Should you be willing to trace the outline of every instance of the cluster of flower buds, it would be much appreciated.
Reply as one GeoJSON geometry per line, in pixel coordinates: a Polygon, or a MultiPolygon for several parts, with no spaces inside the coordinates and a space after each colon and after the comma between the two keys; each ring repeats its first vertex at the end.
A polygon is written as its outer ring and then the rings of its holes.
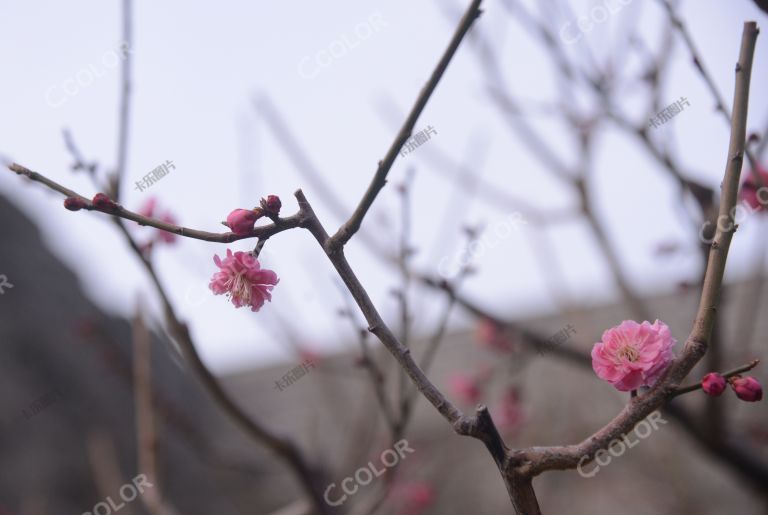
{"type": "Polygon", "coordinates": [[[701,382],[702,390],[707,394],[711,396],[719,396],[726,390],[726,384],[729,384],[739,399],[748,402],[752,402],[761,401],[763,394],[761,384],[757,379],[751,376],[743,377],[739,375],[734,376],[727,379],[719,373],[712,372],[705,375],[701,382]]]}
{"type": "MultiPolygon", "coordinates": [[[[103,193],[97,193],[93,198],[91,202],[94,209],[106,212],[113,212],[118,206],[118,204],[112,200],[109,196],[103,193]]],[[[88,207],[87,201],[80,197],[74,196],[65,198],[64,203],[64,207],[71,211],[78,211],[88,207]]]]}

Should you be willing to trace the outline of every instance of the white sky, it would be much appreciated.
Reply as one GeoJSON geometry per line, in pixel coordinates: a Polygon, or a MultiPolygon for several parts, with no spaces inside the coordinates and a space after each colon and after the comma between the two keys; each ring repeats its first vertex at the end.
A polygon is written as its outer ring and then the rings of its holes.
{"type": "MultiPolygon", "coordinates": [[[[455,28],[436,2],[395,0],[387,2],[137,2],[134,14],[134,90],[129,160],[122,204],[135,209],[151,194],[172,210],[184,226],[217,231],[230,209],[255,206],[262,195],[280,194],[286,215],[297,210],[291,192],[302,186],[330,233],[342,222],[294,169],[252,106],[257,93],[270,96],[332,188],[352,209],[389,146],[400,121],[428,77],[455,28]],[[172,160],[177,168],[143,194],[132,183],[166,160],[172,160]],[[322,69],[311,61],[342,35],[354,46],[322,69]],[[358,39],[353,30],[374,15],[380,20],[370,38],[358,39]],[[305,76],[297,68],[303,57],[309,56],[305,76]]],[[[68,126],[85,156],[109,167],[115,164],[119,68],[104,66],[103,59],[120,44],[120,2],[4,1],[0,1],[0,62],[4,71],[1,83],[0,153],[88,196],[95,193],[86,177],[71,174],[60,130],[68,126]],[[63,82],[93,65],[101,75],[69,97],[62,92],[63,82]]],[[[160,273],[209,365],[221,371],[289,357],[284,335],[274,322],[278,314],[309,347],[330,350],[350,343],[351,331],[335,312],[343,303],[331,268],[308,232],[291,230],[269,240],[263,263],[281,276],[272,303],[256,314],[233,308],[224,297],[214,297],[205,289],[215,267],[211,255],[225,252],[225,246],[190,239],[156,252],[160,273]]],[[[670,291],[678,280],[698,276],[694,257],[659,260],[652,252],[658,242],[680,239],[693,252],[695,241],[683,223],[674,185],[634,142],[612,129],[601,131],[596,170],[597,209],[619,247],[634,286],[642,292],[670,291]]],[[[429,142],[461,161],[484,147],[482,177],[542,208],[567,206],[574,200],[508,131],[483,95],[483,77],[474,52],[463,44],[417,124],[417,130],[432,125],[439,133],[429,142]]],[[[52,250],[75,269],[86,292],[107,311],[128,316],[140,291],[158,314],[157,303],[139,264],[103,215],[64,211],[59,197],[8,172],[0,174],[0,190],[37,222],[52,250]]],[[[511,214],[488,206],[482,199],[461,206],[461,192],[426,167],[426,148],[398,160],[365,228],[386,243],[398,223],[398,197],[391,186],[402,181],[409,166],[415,167],[413,236],[420,250],[416,264],[436,273],[439,259],[459,251],[459,224],[482,221],[490,230],[511,214]],[[456,210],[456,226],[447,241],[436,241],[445,209],[456,210]]],[[[710,185],[719,184],[725,162],[729,132],[680,43],[673,50],[674,69],[663,95],[668,104],[684,95],[692,105],[653,135],[674,142],[689,174],[710,185]]],[[[517,317],[556,309],[523,229],[503,239],[487,235],[488,248],[476,261],[481,272],[466,284],[466,293],[499,314],[517,317]]],[[[682,13],[729,107],[743,20],[753,19],[765,25],[766,16],[748,0],[684,2],[682,13]]],[[[550,68],[527,33],[509,17],[499,0],[488,0],[477,26],[498,46],[507,81],[522,98],[551,100],[554,90],[550,68]]],[[[572,222],[548,231],[566,278],[563,290],[582,303],[607,301],[615,290],[585,224],[572,222]]],[[[656,50],[660,15],[655,2],[634,1],[566,49],[571,53],[588,44],[601,56],[615,49],[616,33],[636,23],[656,50]]],[[[396,306],[390,292],[399,279],[356,241],[347,248],[351,263],[387,321],[396,323],[396,306]]],[[[752,83],[750,129],[764,129],[768,115],[765,88],[768,55],[764,33],[758,40],[752,83]]],[[[752,218],[740,227],[729,266],[733,277],[744,272],[759,220],[752,218]]],[[[538,124],[566,159],[571,160],[570,141],[546,122],[538,124]]],[[[438,302],[419,305],[418,327],[426,330],[438,302]]],[[[637,96],[627,88],[625,112],[637,111],[637,96]]],[[[596,2],[575,2],[575,13],[587,13],[596,2]]],[[[240,241],[229,248],[247,250],[253,243],[240,241]]],[[[459,327],[468,321],[459,315],[454,322],[459,327]]]]}

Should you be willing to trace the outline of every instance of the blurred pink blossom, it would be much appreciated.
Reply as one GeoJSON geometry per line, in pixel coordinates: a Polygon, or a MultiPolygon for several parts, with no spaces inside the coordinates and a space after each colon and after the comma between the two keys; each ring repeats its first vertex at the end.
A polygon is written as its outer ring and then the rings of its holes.
{"type": "MultiPolygon", "coordinates": [[[[158,202],[156,197],[151,196],[142,204],[137,213],[145,217],[155,219],[173,225],[177,225],[177,220],[173,213],[168,210],[164,210],[158,214],[158,202]]],[[[155,243],[161,243],[172,244],[176,242],[178,238],[176,234],[158,229],[153,229],[151,239],[139,245],[145,253],[150,252],[155,243]]]]}
{"type": "Polygon", "coordinates": [[[434,503],[435,497],[435,493],[434,489],[429,483],[423,482],[408,482],[398,486],[396,490],[396,496],[401,499],[402,504],[400,508],[397,512],[398,515],[420,515],[425,512],[428,507],[434,503]]]}
{"type": "Polygon", "coordinates": [[[513,349],[510,343],[497,323],[487,318],[481,318],[476,325],[475,335],[477,340],[480,345],[499,352],[508,352],[513,349]]]}
{"type": "Polygon", "coordinates": [[[768,171],[757,165],[757,171],[762,180],[765,189],[761,191],[756,182],[753,173],[750,171],[747,172],[740,191],[740,198],[749,205],[753,210],[762,211],[768,210],[768,171]]]}
{"type": "Polygon", "coordinates": [[[149,218],[153,218],[155,210],[157,203],[157,198],[151,195],[141,206],[137,213],[145,217],[149,218]]]}
{"type": "Polygon", "coordinates": [[[460,373],[456,373],[450,377],[448,381],[449,387],[453,394],[462,402],[469,404],[474,404],[478,403],[482,395],[483,381],[475,377],[460,373]]]}
{"type": "Polygon", "coordinates": [[[495,419],[497,425],[501,431],[508,433],[516,433],[525,421],[525,414],[518,387],[508,387],[502,398],[501,403],[498,408],[498,413],[495,419]]]}
{"type": "MultiPolygon", "coordinates": [[[[171,244],[175,243],[178,238],[176,234],[166,231],[160,230],[156,230],[155,239],[163,242],[167,244],[171,244]]],[[[165,211],[157,218],[161,221],[173,225],[177,225],[177,221],[174,215],[169,211],[165,211]]]]}

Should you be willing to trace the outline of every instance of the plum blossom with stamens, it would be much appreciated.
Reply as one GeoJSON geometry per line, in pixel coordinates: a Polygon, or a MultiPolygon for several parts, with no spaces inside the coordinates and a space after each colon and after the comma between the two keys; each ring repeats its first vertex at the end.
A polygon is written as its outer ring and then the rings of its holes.
{"type": "Polygon", "coordinates": [[[229,248],[227,254],[223,261],[218,255],[214,255],[214,262],[221,269],[214,274],[209,285],[210,289],[217,295],[226,294],[236,308],[250,306],[253,312],[259,311],[266,301],[271,301],[271,290],[280,281],[274,271],[261,268],[258,259],[248,252],[237,251],[233,253],[229,248]]]}
{"type": "Polygon", "coordinates": [[[640,323],[630,320],[626,320],[617,326],[607,330],[603,333],[601,342],[596,343],[591,351],[593,369],[600,378],[608,382],[621,391],[635,390],[642,386],[652,386],[674,358],[672,348],[676,342],[666,324],[658,320],[652,324],[647,321],[640,323]]]}

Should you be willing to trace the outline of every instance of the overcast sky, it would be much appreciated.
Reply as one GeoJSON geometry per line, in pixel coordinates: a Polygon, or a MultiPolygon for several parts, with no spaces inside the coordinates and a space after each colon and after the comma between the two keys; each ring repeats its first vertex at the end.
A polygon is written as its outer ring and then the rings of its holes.
{"type": "MultiPolygon", "coordinates": [[[[436,1],[276,2],[154,2],[134,1],[133,106],[123,205],[135,209],[152,194],[186,226],[213,231],[225,230],[219,223],[234,207],[253,207],[261,196],[276,194],[282,197],[285,215],[296,211],[292,191],[301,186],[329,232],[342,222],[314,187],[298,174],[254,107],[254,98],[269,96],[348,211],[354,207],[455,28],[436,1]],[[143,193],[133,184],[168,159],[176,168],[143,193]]],[[[479,198],[463,203],[463,191],[427,167],[430,146],[471,165],[484,179],[542,209],[573,206],[574,200],[509,131],[485,96],[482,71],[470,46],[462,45],[415,128],[433,127],[437,133],[423,148],[398,159],[364,229],[393,251],[398,246],[399,200],[394,188],[414,168],[413,236],[418,268],[437,273],[440,260],[453,260],[461,248],[461,224],[485,223],[485,249],[475,257],[479,273],[466,283],[465,292],[496,313],[516,318],[557,309],[523,224],[510,231],[498,229],[516,218],[514,206],[502,211],[479,198]],[[441,227],[449,208],[454,227],[441,227]]],[[[84,176],[72,174],[60,130],[68,126],[85,156],[109,168],[115,164],[119,71],[115,56],[120,47],[120,1],[0,1],[0,57],[4,80],[0,82],[0,154],[89,196],[96,192],[84,176]]],[[[255,315],[207,292],[214,253],[225,254],[225,245],[192,240],[156,250],[155,261],[181,315],[188,321],[205,360],[220,371],[291,357],[279,319],[311,349],[338,349],[351,343],[352,332],[335,313],[344,302],[330,265],[307,231],[289,231],[269,240],[262,262],[281,276],[272,303],[255,315]]],[[[694,238],[681,213],[676,187],[635,143],[610,126],[600,131],[596,168],[597,207],[636,289],[645,293],[672,290],[677,281],[698,276],[694,238]],[[662,241],[681,241],[690,252],[660,261],[652,250],[662,241]]],[[[0,190],[38,223],[50,248],[75,270],[88,296],[111,313],[129,315],[141,293],[154,317],[159,313],[154,292],[135,258],[103,215],[63,210],[60,197],[9,173],[0,173],[0,190]]],[[[685,96],[691,105],[653,135],[674,142],[687,173],[710,186],[719,184],[726,158],[728,130],[682,45],[672,48],[673,71],[662,94],[666,104],[685,96]]],[[[766,16],[747,0],[683,2],[682,13],[729,107],[743,20],[765,24],[766,16]]],[[[499,0],[488,0],[477,26],[499,49],[507,82],[521,98],[551,101],[556,93],[550,67],[530,35],[511,19],[499,0]]],[[[615,290],[586,225],[575,221],[547,231],[565,278],[559,290],[581,303],[607,302],[615,290]]],[[[600,56],[614,51],[618,33],[636,24],[654,51],[658,49],[661,14],[655,2],[636,1],[620,7],[588,32],[566,32],[566,37],[580,39],[564,47],[577,54],[588,44],[600,56]]],[[[399,284],[396,274],[354,239],[347,251],[351,263],[386,319],[396,324],[396,303],[390,291],[399,284]]],[[[768,55],[764,33],[758,40],[753,75],[749,127],[754,130],[766,127],[768,103],[764,94],[768,55]]],[[[731,278],[745,271],[760,221],[755,216],[740,227],[729,263],[731,278]]],[[[419,305],[417,328],[428,331],[439,296],[419,305]]],[[[569,140],[554,128],[545,134],[570,162],[569,140]]],[[[637,112],[637,85],[627,84],[625,112],[637,112]]],[[[575,2],[574,13],[589,15],[591,9],[599,2],[575,2]]],[[[249,251],[253,242],[238,242],[228,248],[249,251]]],[[[465,326],[469,319],[457,315],[454,326],[465,326]]]]}

